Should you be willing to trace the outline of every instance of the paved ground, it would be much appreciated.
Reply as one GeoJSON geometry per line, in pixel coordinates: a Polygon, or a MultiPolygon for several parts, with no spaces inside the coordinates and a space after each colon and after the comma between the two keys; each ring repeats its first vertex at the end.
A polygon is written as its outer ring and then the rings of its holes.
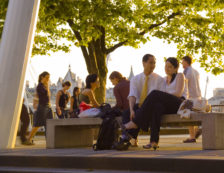
{"type": "Polygon", "coordinates": [[[152,173],[167,172],[202,173],[213,172],[222,173],[224,168],[223,164],[224,158],[224,150],[202,150],[201,136],[198,140],[197,143],[187,144],[181,142],[189,136],[186,135],[162,135],[160,139],[160,147],[157,151],[147,150],[142,148],[142,145],[147,144],[149,140],[149,136],[139,136],[139,147],[132,147],[127,151],[106,150],[100,151],[93,151],[92,148],[76,148],[54,149],[46,149],[45,136],[38,136],[34,138],[35,145],[31,146],[25,146],[20,144],[19,138],[17,139],[15,148],[13,149],[0,150],[0,172],[23,172],[23,173],[27,172],[37,173],[41,172],[52,173],[67,173],[78,172],[85,173],[89,172],[98,173],[122,173],[126,172],[135,173],[145,173],[144,171],[152,173]],[[187,168],[186,165],[190,165],[187,168]]]}
{"type": "MultiPolygon", "coordinates": [[[[163,172],[145,171],[136,171],[124,170],[126,171],[118,170],[103,170],[85,169],[61,169],[43,168],[32,168],[32,173],[43,173],[41,172],[48,173],[90,173],[88,172],[95,173],[165,173],[167,172],[163,172]]],[[[20,171],[23,173],[30,173],[31,168],[27,168],[9,167],[1,167],[1,169],[0,171],[17,171],[19,170],[20,171]]],[[[7,172],[3,172],[5,173],[7,172]]],[[[17,173],[19,172],[15,172],[17,173]]]]}
{"type": "MultiPolygon", "coordinates": [[[[197,143],[185,144],[181,142],[189,136],[187,135],[161,135],[160,140],[160,146],[159,150],[177,150],[175,151],[182,150],[202,150],[202,143],[201,136],[197,141],[197,143]]],[[[31,146],[25,146],[20,144],[19,138],[17,138],[15,148],[17,149],[34,148],[38,148],[38,149],[42,148],[42,149],[46,147],[46,143],[45,138],[44,136],[35,136],[34,141],[35,145],[31,146]]],[[[139,136],[139,142],[138,140],[139,146],[140,147],[132,147],[131,150],[143,150],[142,145],[143,145],[147,144],[149,140],[149,136],[148,136],[143,135],[139,136]]]]}
{"type": "Polygon", "coordinates": [[[90,156],[99,157],[130,157],[130,158],[134,157],[153,158],[151,157],[160,158],[176,158],[199,159],[219,159],[224,160],[224,150],[202,150],[201,138],[198,139],[197,143],[189,144],[185,144],[181,142],[188,136],[186,135],[168,135],[170,136],[164,135],[166,136],[161,136],[160,141],[160,148],[156,151],[146,150],[141,147],[148,142],[149,138],[148,136],[139,136],[139,147],[132,147],[127,151],[117,151],[111,150],[97,151],[93,151],[92,148],[82,148],[60,149],[45,149],[46,144],[44,136],[38,136],[34,138],[35,145],[31,146],[27,146],[21,145],[19,139],[17,139],[15,149],[0,150],[0,155],[16,155],[51,156],[83,156],[92,157],[90,156]]]}

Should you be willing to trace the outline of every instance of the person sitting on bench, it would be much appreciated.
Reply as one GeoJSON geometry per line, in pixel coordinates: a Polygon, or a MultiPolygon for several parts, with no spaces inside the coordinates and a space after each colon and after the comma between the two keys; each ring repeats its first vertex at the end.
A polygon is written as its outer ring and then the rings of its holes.
{"type": "Polygon", "coordinates": [[[114,94],[116,101],[116,105],[114,106],[122,111],[129,109],[129,103],[127,98],[129,93],[130,87],[130,81],[123,77],[121,73],[116,71],[114,71],[110,74],[109,78],[111,82],[115,87],[114,86],[113,93],[114,94]]]}
{"type": "Polygon", "coordinates": [[[86,86],[84,90],[80,93],[79,98],[79,103],[84,102],[91,105],[93,107],[99,107],[100,105],[95,98],[95,96],[94,92],[97,87],[98,89],[100,85],[98,76],[96,75],[98,74],[91,74],[86,77],[86,86]]]}
{"type": "MultiPolygon", "coordinates": [[[[142,59],[142,62],[144,70],[143,72],[133,77],[130,82],[130,90],[128,98],[129,102],[129,109],[123,112],[122,119],[122,123],[125,124],[127,123],[134,118],[136,113],[141,107],[143,102],[148,94],[152,92],[154,90],[164,90],[164,79],[160,76],[152,71],[155,69],[156,59],[153,55],[149,54],[145,54],[142,59]]],[[[129,129],[128,132],[134,140],[137,140],[139,129],[129,129]]],[[[126,136],[123,132],[120,141],[120,142],[121,149],[123,144],[126,145],[126,144],[130,145],[129,138],[127,141],[126,136]]],[[[118,147],[119,149],[119,145],[118,143],[118,147]]]]}
{"type": "MultiPolygon", "coordinates": [[[[167,75],[165,78],[165,82],[164,84],[165,88],[165,92],[157,90],[152,91],[146,98],[142,104],[141,108],[136,112],[131,121],[123,125],[123,130],[130,129],[136,129],[140,128],[145,131],[147,131],[150,126],[151,134],[150,143],[142,147],[146,149],[154,148],[155,151],[158,147],[159,137],[160,126],[161,120],[162,115],[167,114],[172,114],[176,113],[180,105],[184,99],[188,97],[188,92],[185,83],[185,78],[183,73],[178,73],[179,61],[175,58],[171,57],[166,60],[165,70],[167,75]]],[[[120,149],[124,147],[121,142],[117,147],[120,149]]],[[[123,143],[124,146],[128,144],[123,143]]]]}

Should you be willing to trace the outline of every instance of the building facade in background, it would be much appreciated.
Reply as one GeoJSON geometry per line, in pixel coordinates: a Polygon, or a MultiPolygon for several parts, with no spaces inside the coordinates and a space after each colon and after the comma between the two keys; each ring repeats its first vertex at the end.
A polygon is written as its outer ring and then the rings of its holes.
{"type": "Polygon", "coordinates": [[[56,85],[56,93],[57,91],[62,89],[62,83],[66,81],[70,81],[71,82],[71,86],[69,90],[68,90],[71,95],[73,95],[73,91],[74,87],[84,88],[85,84],[84,83],[80,77],[76,76],[76,74],[71,71],[71,67],[69,64],[68,72],[66,74],[64,78],[62,78],[60,77],[57,82],[56,85]]]}
{"type": "Polygon", "coordinates": [[[212,111],[217,112],[224,112],[224,106],[217,106],[220,105],[224,105],[224,88],[215,88],[213,91],[213,97],[211,97],[208,101],[208,103],[212,105],[217,105],[215,106],[212,107],[212,111]]]}

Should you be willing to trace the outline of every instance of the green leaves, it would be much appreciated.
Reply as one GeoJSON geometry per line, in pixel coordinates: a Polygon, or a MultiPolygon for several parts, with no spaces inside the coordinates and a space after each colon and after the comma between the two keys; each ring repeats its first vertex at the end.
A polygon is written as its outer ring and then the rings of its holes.
{"type": "Polygon", "coordinates": [[[0,5],[0,39],[3,31],[3,28],[5,20],[7,9],[8,4],[8,0],[1,0],[0,5]]]}

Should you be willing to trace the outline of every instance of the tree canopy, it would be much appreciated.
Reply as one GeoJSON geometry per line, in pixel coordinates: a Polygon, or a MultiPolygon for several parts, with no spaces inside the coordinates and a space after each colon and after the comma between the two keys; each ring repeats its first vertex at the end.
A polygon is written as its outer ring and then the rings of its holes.
{"type": "MultiPolygon", "coordinates": [[[[41,3],[33,51],[33,55],[39,54],[46,55],[51,51],[55,52],[61,50],[65,52],[69,51],[72,44],[81,48],[87,67],[89,73],[96,73],[102,76],[101,84],[105,86],[106,74],[107,76],[106,56],[121,46],[130,46],[138,48],[141,43],[146,43],[150,38],[155,37],[165,40],[169,43],[173,42],[177,44],[179,58],[185,55],[194,55],[199,54],[200,58],[196,59],[206,71],[210,71],[215,74],[223,73],[224,37],[224,4],[223,0],[202,0],[198,1],[192,0],[103,0],[41,0],[41,3]]],[[[1,6],[0,18],[4,17],[5,11],[3,8],[5,0],[0,2],[1,6]]],[[[0,30],[2,30],[2,23],[0,20],[0,30]]]]}
{"type": "Polygon", "coordinates": [[[223,61],[222,57],[224,53],[224,2],[216,0],[203,0],[201,1],[189,0],[170,1],[164,0],[95,0],[42,0],[41,3],[37,33],[45,33],[48,35],[37,34],[33,54],[45,54],[50,50],[56,51],[58,50],[69,51],[68,45],[59,45],[57,41],[64,38],[72,42],[77,46],[81,46],[88,47],[88,43],[94,40],[101,39],[102,48],[107,54],[113,51],[117,48],[124,45],[132,46],[137,48],[142,41],[144,43],[153,36],[166,40],[168,43],[173,42],[177,44],[179,49],[178,56],[182,56],[186,54],[194,55],[199,53],[202,55],[198,60],[206,70],[211,70],[216,74],[223,71],[223,61]]]}

